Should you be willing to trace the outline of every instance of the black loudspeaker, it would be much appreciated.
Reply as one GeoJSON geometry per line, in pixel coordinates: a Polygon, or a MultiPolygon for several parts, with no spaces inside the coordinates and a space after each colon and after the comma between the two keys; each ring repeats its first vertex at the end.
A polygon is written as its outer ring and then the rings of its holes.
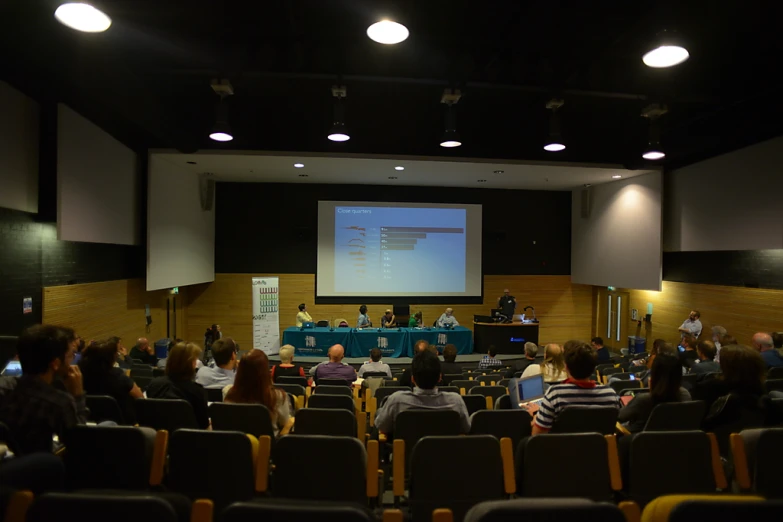
{"type": "Polygon", "coordinates": [[[588,188],[581,190],[581,207],[580,205],[581,213],[581,217],[585,219],[589,219],[591,212],[591,203],[592,197],[591,190],[588,188]]]}
{"type": "Polygon", "coordinates": [[[200,177],[200,187],[201,207],[203,211],[211,211],[213,207],[215,188],[215,180],[207,174],[202,174],[200,177]]]}

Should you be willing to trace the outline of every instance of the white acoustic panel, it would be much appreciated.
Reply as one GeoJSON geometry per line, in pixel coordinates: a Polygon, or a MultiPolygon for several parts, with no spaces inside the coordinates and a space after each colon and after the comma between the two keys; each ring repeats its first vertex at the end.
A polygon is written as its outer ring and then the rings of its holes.
{"type": "Polygon", "coordinates": [[[0,81],[0,145],[0,207],[13,209],[31,213],[38,213],[39,108],[36,102],[5,83],[0,81]]]}

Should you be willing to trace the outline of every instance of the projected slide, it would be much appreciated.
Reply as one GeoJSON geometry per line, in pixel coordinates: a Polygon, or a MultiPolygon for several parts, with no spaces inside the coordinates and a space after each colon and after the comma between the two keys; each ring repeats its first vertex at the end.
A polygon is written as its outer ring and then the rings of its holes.
{"type": "Polygon", "coordinates": [[[441,205],[320,202],[319,212],[318,295],[393,296],[405,295],[416,296],[458,296],[481,295],[480,251],[480,205],[441,205]]]}

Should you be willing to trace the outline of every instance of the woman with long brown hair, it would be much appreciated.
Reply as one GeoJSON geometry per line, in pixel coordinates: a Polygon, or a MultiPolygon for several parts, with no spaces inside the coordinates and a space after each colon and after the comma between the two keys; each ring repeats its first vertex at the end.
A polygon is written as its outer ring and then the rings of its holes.
{"type": "Polygon", "coordinates": [[[273,386],[269,368],[269,362],[267,356],[263,351],[254,349],[242,357],[238,365],[235,380],[233,386],[229,386],[224,389],[225,403],[263,404],[270,412],[274,433],[276,437],[282,427],[286,425],[290,417],[289,403],[287,394],[273,386]]]}
{"type": "Polygon", "coordinates": [[[143,397],[143,393],[130,377],[126,376],[123,370],[114,366],[118,356],[118,345],[116,341],[105,340],[91,343],[82,352],[82,357],[78,364],[83,376],[83,385],[85,392],[90,395],[107,395],[113,397],[117,402],[121,410],[125,424],[132,425],[136,422],[133,400],[143,397]]]}
{"type": "Polygon", "coordinates": [[[539,365],[533,364],[527,367],[520,377],[525,378],[541,374],[544,376],[544,381],[549,383],[562,381],[568,378],[564,356],[564,350],[559,344],[546,344],[544,361],[539,365]]]}

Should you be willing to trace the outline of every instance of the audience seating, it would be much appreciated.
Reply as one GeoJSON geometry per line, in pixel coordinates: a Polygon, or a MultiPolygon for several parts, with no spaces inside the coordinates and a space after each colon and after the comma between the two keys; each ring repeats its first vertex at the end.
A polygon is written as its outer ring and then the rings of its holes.
{"type": "Polygon", "coordinates": [[[148,387],[153,378],[152,376],[137,376],[131,378],[139,388],[143,391],[148,387]]]}
{"type": "Polygon", "coordinates": [[[300,376],[279,376],[275,378],[275,384],[292,384],[301,386],[304,390],[308,388],[308,383],[307,378],[300,376]]]}
{"type": "Polygon", "coordinates": [[[638,389],[643,387],[643,384],[641,380],[622,380],[618,381],[612,381],[609,385],[615,392],[619,394],[623,391],[628,390],[633,390],[638,389]]]}
{"type": "Polygon", "coordinates": [[[496,384],[503,387],[508,388],[508,387],[510,383],[511,379],[507,378],[503,378],[496,384]]]}
{"type": "Polygon", "coordinates": [[[783,367],[773,367],[768,370],[767,374],[767,378],[770,379],[779,379],[783,378],[783,367]]]}
{"type": "Polygon", "coordinates": [[[460,374],[444,374],[443,376],[442,374],[441,384],[444,386],[449,386],[453,380],[462,380],[464,375],[460,374]]]}
{"type": "Polygon", "coordinates": [[[483,383],[484,386],[495,386],[499,382],[502,377],[502,374],[490,374],[488,375],[482,375],[475,378],[474,380],[480,383],[483,383]]]}
{"type": "Polygon", "coordinates": [[[158,430],[165,430],[171,433],[179,429],[198,429],[199,427],[191,405],[187,401],[179,399],[136,399],[134,403],[137,420],[139,426],[148,427],[158,430]]]}
{"type": "Polygon", "coordinates": [[[572,406],[563,410],[556,418],[550,433],[598,433],[602,435],[610,435],[614,433],[618,415],[617,408],[604,406],[600,407],[572,406]]]}
{"type": "MultiPolygon", "coordinates": [[[[184,519],[169,502],[154,496],[143,496],[116,494],[110,495],[48,493],[35,499],[27,513],[26,522],[51,522],[57,520],[71,521],[76,520],[93,521],[109,519],[115,522],[137,522],[141,520],[148,520],[158,522],[205,522],[211,520],[211,507],[207,501],[198,501],[202,508],[193,507],[193,513],[199,515],[192,518],[188,515],[184,519]],[[205,518],[204,513],[210,516],[205,518]]],[[[182,501],[190,503],[183,496],[182,501]]]]}
{"type": "MultiPolygon", "coordinates": [[[[499,398],[504,395],[508,394],[507,388],[500,386],[479,386],[477,387],[473,387],[470,391],[469,395],[480,395],[491,398],[492,402],[492,408],[494,408],[494,402],[499,398]]],[[[491,409],[488,402],[487,407],[491,409]]]]}
{"type": "Polygon", "coordinates": [[[294,504],[282,502],[251,502],[247,503],[235,503],[225,510],[221,518],[222,522],[257,522],[261,521],[280,522],[300,522],[307,521],[330,522],[376,522],[376,518],[367,510],[355,506],[343,505],[332,505],[321,503],[313,505],[298,503],[294,504]]]}
{"type": "Polygon", "coordinates": [[[352,397],[341,395],[319,394],[318,395],[314,394],[308,399],[308,407],[317,408],[340,408],[345,409],[351,412],[355,412],[355,403],[352,397]]]}
{"type": "Polygon", "coordinates": [[[165,375],[165,369],[163,368],[153,368],[152,370],[152,374],[153,378],[158,377],[160,377],[165,375]]]}
{"type": "Polygon", "coordinates": [[[594,502],[583,498],[534,499],[530,498],[504,501],[489,501],[478,504],[469,510],[465,517],[464,522],[507,522],[514,521],[537,522],[626,522],[622,511],[615,505],[605,502],[594,502]]]}
{"type": "Polygon", "coordinates": [[[218,388],[206,388],[205,390],[207,397],[207,401],[211,403],[214,402],[223,402],[223,394],[222,389],[218,388]]]}
{"type": "Polygon", "coordinates": [[[780,520],[783,509],[783,502],[777,501],[766,501],[761,497],[755,496],[702,494],[704,495],[666,495],[656,498],[645,507],[642,517],[643,522],[691,522],[698,521],[721,522],[735,522],[739,520],[751,520],[755,522],[771,522],[780,520]]]}
{"type": "Polygon", "coordinates": [[[230,431],[236,431],[258,437],[266,435],[274,440],[274,433],[269,409],[265,405],[257,404],[212,403],[208,408],[213,430],[230,431]]]}
{"type": "Polygon", "coordinates": [[[375,390],[372,396],[368,400],[366,406],[366,410],[369,414],[370,418],[370,425],[374,427],[374,421],[377,411],[382,405],[383,400],[390,395],[397,392],[406,391],[411,391],[410,388],[403,386],[384,386],[375,390]]]}
{"type": "Polygon", "coordinates": [[[601,377],[604,384],[608,384],[608,378],[615,374],[620,374],[625,372],[622,368],[618,368],[610,367],[612,368],[607,368],[600,372],[601,377]]]}
{"type": "Polygon", "coordinates": [[[517,495],[525,497],[580,497],[598,501],[612,501],[616,491],[622,490],[622,485],[616,439],[614,435],[602,435],[595,433],[571,433],[569,434],[550,434],[543,436],[529,437],[521,441],[517,448],[515,457],[516,467],[517,495]]]}
{"type": "MultiPolygon", "coordinates": [[[[452,410],[407,410],[399,413],[395,420],[393,447],[394,456],[393,465],[393,477],[405,477],[405,470],[409,468],[411,450],[421,438],[428,436],[440,436],[459,435],[462,430],[459,414],[452,410]]],[[[394,496],[398,497],[403,495],[404,487],[400,489],[399,484],[395,482],[394,496]]]]}
{"type": "Polygon", "coordinates": [[[767,392],[774,391],[783,391],[783,378],[776,379],[768,379],[766,382],[766,388],[767,392]]]}
{"type": "Polygon", "coordinates": [[[292,384],[278,383],[274,387],[278,388],[295,397],[296,407],[297,410],[303,408],[305,404],[306,393],[306,389],[302,386],[297,384],[292,384]]]}
{"type": "Polygon", "coordinates": [[[682,376],[682,387],[690,391],[695,387],[697,383],[701,378],[701,374],[686,374],[682,376]]]}
{"type": "Polygon", "coordinates": [[[655,406],[652,411],[643,431],[678,431],[699,430],[706,411],[706,404],[702,401],[687,401],[683,402],[662,403],[655,406]]]}
{"type": "Polygon", "coordinates": [[[92,422],[99,423],[105,421],[113,421],[120,425],[125,425],[124,416],[117,402],[113,397],[105,395],[85,395],[86,405],[90,412],[88,420],[92,422]]]}
{"type": "Polygon", "coordinates": [[[356,417],[353,413],[340,409],[305,408],[298,412],[296,416],[296,422],[294,428],[294,433],[298,435],[311,435],[342,436],[357,437],[357,421],[356,417]]]}
{"type": "Polygon", "coordinates": [[[153,372],[151,367],[146,365],[134,365],[130,371],[130,376],[133,380],[137,377],[148,377],[153,378],[153,372]]]}
{"type": "Polygon", "coordinates": [[[511,399],[510,395],[504,395],[500,397],[495,401],[495,410],[505,410],[512,409],[511,399]]]}
{"type": "Polygon", "coordinates": [[[327,386],[344,386],[350,388],[351,384],[348,380],[344,379],[334,378],[324,378],[316,380],[316,386],[326,385],[327,386]]]}
{"type": "Polygon", "coordinates": [[[484,396],[475,394],[461,396],[466,405],[469,415],[481,410],[487,409],[487,400],[484,396]]]}
{"type": "Polygon", "coordinates": [[[341,385],[332,385],[318,384],[314,389],[313,393],[316,395],[320,394],[339,395],[343,395],[353,397],[352,388],[341,385]]]}
{"type": "Polygon", "coordinates": [[[473,380],[455,380],[451,382],[451,385],[460,388],[460,393],[464,395],[471,389],[476,386],[480,386],[479,381],[473,380]]]}
{"type": "Polygon", "coordinates": [[[325,327],[327,328],[331,326],[331,324],[329,320],[320,320],[316,322],[316,326],[321,328],[325,327]]]}
{"type": "Polygon", "coordinates": [[[522,439],[531,435],[532,426],[531,425],[532,418],[526,410],[518,409],[520,410],[481,410],[476,412],[471,415],[471,426],[470,435],[486,434],[494,436],[499,440],[503,438],[509,438],[512,443],[512,447],[516,448],[522,439]]]}
{"type": "Polygon", "coordinates": [[[363,374],[363,378],[366,379],[375,377],[382,378],[389,378],[387,373],[385,372],[366,372],[363,374]]]}
{"type": "MultiPolygon", "coordinates": [[[[749,429],[731,435],[731,447],[737,483],[741,491],[751,491],[770,499],[783,499],[783,454],[781,450],[783,446],[783,428],[768,428],[766,429],[749,429]]],[[[783,512],[779,517],[783,520],[783,512]]]]}
{"type": "Polygon", "coordinates": [[[460,394],[460,389],[454,386],[438,386],[438,390],[441,392],[448,392],[460,394]]]}

